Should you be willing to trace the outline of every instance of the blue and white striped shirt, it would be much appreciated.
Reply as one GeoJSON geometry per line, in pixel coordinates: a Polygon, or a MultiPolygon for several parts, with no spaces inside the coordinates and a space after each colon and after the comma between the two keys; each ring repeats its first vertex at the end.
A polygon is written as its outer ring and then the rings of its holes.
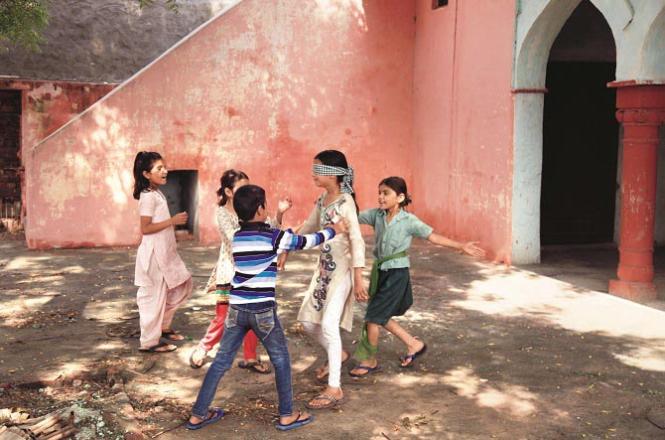
{"type": "Polygon", "coordinates": [[[335,235],[334,229],[326,228],[314,234],[302,235],[296,235],[290,229],[282,230],[270,228],[267,224],[259,222],[246,222],[241,225],[241,229],[235,233],[232,244],[232,248],[235,270],[229,300],[229,304],[242,304],[275,301],[275,288],[277,272],[277,256],[286,251],[308,249],[319,245],[325,241],[332,239],[335,235]]]}

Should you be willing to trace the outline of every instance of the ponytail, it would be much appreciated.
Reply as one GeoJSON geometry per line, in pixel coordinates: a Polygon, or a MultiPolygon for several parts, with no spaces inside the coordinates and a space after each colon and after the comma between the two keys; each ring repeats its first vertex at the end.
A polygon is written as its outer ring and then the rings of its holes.
{"type": "Polygon", "coordinates": [[[226,194],[225,189],[233,190],[233,189],[239,180],[249,180],[249,177],[244,172],[233,169],[230,169],[225,171],[220,179],[220,187],[217,191],[217,195],[219,196],[219,206],[225,206],[228,201],[228,197],[226,194]]]}
{"type": "Polygon", "coordinates": [[[163,160],[160,154],[156,152],[152,152],[140,151],[136,156],[134,161],[133,172],[135,182],[134,184],[133,197],[137,200],[139,199],[141,193],[150,187],[150,184],[148,180],[143,174],[143,172],[150,172],[154,164],[158,160],[163,160]]]}

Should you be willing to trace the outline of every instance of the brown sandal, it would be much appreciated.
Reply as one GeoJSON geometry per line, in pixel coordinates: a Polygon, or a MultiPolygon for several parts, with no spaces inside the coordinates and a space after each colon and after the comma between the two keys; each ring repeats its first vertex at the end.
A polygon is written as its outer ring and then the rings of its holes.
{"type": "Polygon", "coordinates": [[[248,362],[243,360],[238,362],[238,367],[242,369],[248,369],[251,371],[261,374],[270,374],[272,371],[270,365],[259,361],[248,362]]]}
{"type": "Polygon", "coordinates": [[[178,347],[174,345],[166,343],[167,342],[160,342],[160,343],[154,346],[147,348],[139,348],[140,353],[141,352],[150,353],[166,353],[175,351],[178,347]],[[166,349],[161,349],[161,348],[165,348],[166,349]]]}
{"type": "Polygon", "coordinates": [[[185,337],[178,332],[174,330],[162,330],[161,337],[168,340],[177,342],[185,340],[185,337]]]}
{"type": "Polygon", "coordinates": [[[320,394],[309,401],[304,405],[309,409],[327,409],[334,408],[344,402],[345,398],[343,397],[339,398],[339,399],[327,394],[320,394]],[[323,400],[328,402],[321,405],[316,405],[312,403],[317,400],[323,400]]]}

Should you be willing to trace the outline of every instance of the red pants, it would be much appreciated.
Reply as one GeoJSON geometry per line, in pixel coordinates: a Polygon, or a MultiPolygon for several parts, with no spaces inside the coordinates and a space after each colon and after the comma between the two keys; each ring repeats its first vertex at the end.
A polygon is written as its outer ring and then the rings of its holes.
{"type": "MultiPolygon", "coordinates": [[[[212,319],[204,337],[202,339],[199,344],[206,352],[210,351],[221,339],[224,331],[224,322],[227,315],[229,304],[225,303],[216,303],[216,316],[212,319]]],[[[257,348],[258,340],[254,332],[250,330],[246,335],[243,342],[244,360],[257,359],[257,348]]]]}

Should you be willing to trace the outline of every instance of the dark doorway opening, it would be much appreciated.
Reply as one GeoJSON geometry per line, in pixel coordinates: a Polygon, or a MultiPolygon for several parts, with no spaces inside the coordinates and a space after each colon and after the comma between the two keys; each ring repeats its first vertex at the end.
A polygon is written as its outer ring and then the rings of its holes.
{"type": "Polygon", "coordinates": [[[556,62],[548,65],[547,87],[549,92],[545,99],[541,212],[541,244],[576,244],[609,242],[613,241],[618,145],[618,124],[615,118],[615,91],[605,86],[613,79],[615,66],[609,63],[556,62]]]}
{"type": "Polygon", "coordinates": [[[543,125],[543,155],[541,209],[541,244],[575,244],[608,243],[613,241],[615,209],[619,125],[615,117],[616,106],[615,91],[606,85],[615,79],[615,55],[613,38],[610,29],[602,16],[589,1],[585,0],[573,13],[554,43],[548,64],[543,125]]]}
{"type": "Polygon", "coordinates": [[[167,183],[160,188],[166,197],[170,213],[174,215],[180,212],[186,211],[189,215],[188,222],[184,225],[178,225],[176,228],[176,233],[179,238],[195,238],[198,234],[197,212],[196,208],[198,204],[198,171],[194,170],[177,170],[168,172],[167,183]]]}
{"type": "Polygon", "coordinates": [[[0,229],[7,229],[12,232],[20,230],[21,214],[21,176],[22,170],[20,158],[21,105],[21,92],[14,90],[0,90],[0,229]]]}

